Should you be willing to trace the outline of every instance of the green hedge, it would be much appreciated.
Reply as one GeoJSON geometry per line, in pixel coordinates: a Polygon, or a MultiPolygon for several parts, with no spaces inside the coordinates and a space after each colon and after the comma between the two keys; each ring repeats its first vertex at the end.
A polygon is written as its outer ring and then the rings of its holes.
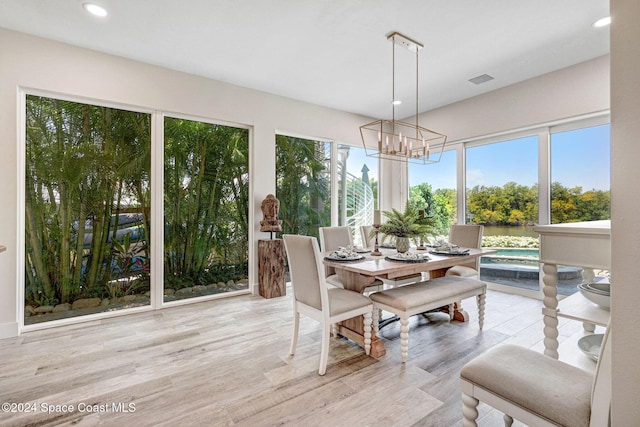
{"type": "Polygon", "coordinates": [[[494,236],[483,236],[482,245],[483,247],[498,248],[539,248],[539,241],[537,237],[514,236],[501,236],[498,235],[494,236]]]}

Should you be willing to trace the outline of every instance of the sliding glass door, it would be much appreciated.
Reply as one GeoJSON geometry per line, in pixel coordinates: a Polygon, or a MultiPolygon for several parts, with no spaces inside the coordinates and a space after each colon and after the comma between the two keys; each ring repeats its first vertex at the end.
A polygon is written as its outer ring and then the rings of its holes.
{"type": "Polygon", "coordinates": [[[481,261],[480,278],[491,282],[531,290],[539,290],[538,241],[538,234],[532,229],[538,222],[538,135],[526,137],[466,148],[466,217],[467,223],[484,225],[484,233],[483,246],[496,249],[497,255],[489,257],[483,257],[481,261]]]}
{"type": "Polygon", "coordinates": [[[29,324],[150,304],[149,259],[150,201],[151,115],[143,113],[45,97],[28,95],[26,99],[25,207],[25,324],[29,324]]]}
{"type": "Polygon", "coordinates": [[[164,121],[164,302],[248,289],[248,211],[249,195],[248,130],[234,127],[185,119],[166,117],[164,121]]]}
{"type": "Polygon", "coordinates": [[[27,95],[25,117],[25,184],[24,325],[151,305],[152,294],[162,292],[164,302],[217,294],[248,290],[249,202],[249,129],[174,117],[164,117],[164,150],[156,153],[164,158],[163,183],[158,194],[163,198],[164,221],[151,217],[152,114],[41,96],[27,95]],[[151,276],[151,230],[154,225],[164,230],[162,255],[164,281],[151,276]]]}

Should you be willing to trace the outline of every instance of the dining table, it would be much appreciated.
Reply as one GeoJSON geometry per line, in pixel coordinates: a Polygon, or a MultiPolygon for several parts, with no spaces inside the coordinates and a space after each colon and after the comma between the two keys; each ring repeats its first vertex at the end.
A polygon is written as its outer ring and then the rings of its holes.
{"type": "MultiPolygon", "coordinates": [[[[397,279],[422,273],[428,273],[430,279],[444,276],[450,267],[473,260],[486,255],[495,254],[495,250],[490,249],[458,248],[457,253],[446,253],[433,250],[418,250],[414,248],[410,249],[410,253],[415,254],[417,259],[400,260],[395,249],[380,248],[381,255],[373,255],[369,252],[361,253],[358,259],[339,260],[329,256],[331,252],[325,252],[323,261],[326,268],[333,269],[341,280],[346,290],[362,293],[379,278],[386,279],[397,279]]],[[[362,317],[356,317],[340,323],[337,328],[339,334],[364,346],[364,326],[362,317]]],[[[371,356],[380,357],[386,353],[383,342],[377,337],[372,337],[371,356]]],[[[454,319],[461,321],[468,321],[468,315],[458,302],[454,314],[454,319]]]]}

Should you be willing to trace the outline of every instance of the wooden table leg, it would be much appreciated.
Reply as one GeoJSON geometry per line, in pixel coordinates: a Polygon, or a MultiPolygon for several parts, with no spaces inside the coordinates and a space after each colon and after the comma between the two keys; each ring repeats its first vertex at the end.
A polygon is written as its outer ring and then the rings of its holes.
{"type": "MultiPolygon", "coordinates": [[[[364,347],[364,331],[363,316],[358,316],[341,322],[338,326],[338,333],[343,336],[354,341],[364,347]]],[[[375,277],[365,276],[355,273],[343,270],[337,270],[337,274],[342,281],[346,289],[356,292],[362,293],[366,287],[375,281],[375,277]]],[[[374,357],[380,357],[386,354],[386,350],[382,341],[372,333],[372,339],[370,355],[374,357]]]]}
{"type": "MultiPolygon", "coordinates": [[[[340,323],[338,326],[338,333],[346,338],[350,339],[364,347],[364,342],[363,319],[361,316],[349,319],[340,323]]],[[[373,357],[380,357],[386,355],[386,350],[382,341],[372,333],[372,340],[370,354],[373,357]]]]}
{"type": "MultiPolygon", "coordinates": [[[[453,319],[462,322],[469,322],[469,315],[462,307],[461,302],[454,302],[454,312],[453,319]]],[[[430,279],[432,279],[440,277],[444,277],[447,269],[440,269],[436,270],[429,271],[430,279]]],[[[440,307],[440,311],[444,312],[448,314],[449,312],[449,307],[447,306],[440,307]]]]}
{"type": "MultiPolygon", "coordinates": [[[[462,322],[468,322],[469,320],[469,315],[467,311],[463,309],[460,302],[455,302],[454,305],[454,309],[453,320],[456,320],[462,322]]],[[[439,309],[440,313],[441,312],[449,314],[449,308],[448,306],[444,306],[439,309]]]]}

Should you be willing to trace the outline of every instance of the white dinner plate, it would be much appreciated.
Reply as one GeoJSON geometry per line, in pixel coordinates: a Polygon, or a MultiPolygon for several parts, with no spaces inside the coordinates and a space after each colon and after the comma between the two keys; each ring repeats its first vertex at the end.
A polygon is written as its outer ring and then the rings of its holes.
{"type": "Polygon", "coordinates": [[[349,256],[343,257],[329,255],[324,258],[331,261],[344,261],[342,262],[351,261],[356,261],[361,260],[365,258],[363,255],[358,254],[354,254],[349,256]]]}
{"type": "Polygon", "coordinates": [[[357,248],[353,251],[359,254],[361,254],[370,253],[371,251],[370,249],[362,248],[357,248]]]}
{"type": "Polygon", "coordinates": [[[457,252],[445,251],[441,251],[433,250],[428,252],[438,255],[449,256],[464,256],[469,255],[469,250],[461,251],[457,252]]]}

